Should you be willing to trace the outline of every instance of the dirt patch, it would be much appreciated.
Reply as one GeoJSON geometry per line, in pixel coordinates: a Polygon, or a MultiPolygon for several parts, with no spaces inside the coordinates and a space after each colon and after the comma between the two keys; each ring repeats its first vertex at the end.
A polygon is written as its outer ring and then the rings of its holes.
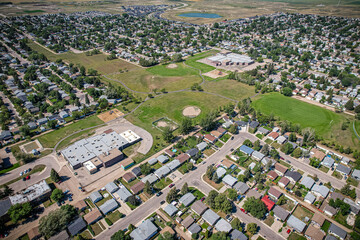
{"type": "Polygon", "coordinates": [[[98,118],[105,122],[105,123],[110,121],[118,117],[120,117],[124,115],[124,113],[123,113],[117,109],[113,109],[113,110],[108,111],[98,115],[98,118]]]}
{"type": "Polygon", "coordinates": [[[208,76],[208,77],[216,79],[216,78],[223,77],[228,75],[227,73],[220,70],[214,69],[216,70],[213,70],[202,75],[208,76]]]}
{"type": "Polygon", "coordinates": [[[44,150],[42,146],[38,140],[36,140],[25,144],[21,146],[20,145],[20,149],[24,152],[28,154],[29,154],[33,153],[31,151],[34,149],[38,151],[44,150]]]}
{"type": "Polygon", "coordinates": [[[168,65],[167,64],[166,68],[173,69],[178,67],[178,65],[173,63],[168,65]]]}
{"type": "Polygon", "coordinates": [[[188,106],[190,107],[186,107],[183,111],[184,112],[182,112],[184,116],[192,118],[196,117],[201,113],[201,109],[197,107],[193,106],[188,106]]]}
{"type": "Polygon", "coordinates": [[[177,129],[178,127],[177,123],[165,117],[164,118],[158,119],[159,120],[153,122],[153,126],[154,126],[160,130],[163,131],[164,128],[168,127],[173,131],[177,129]]]}

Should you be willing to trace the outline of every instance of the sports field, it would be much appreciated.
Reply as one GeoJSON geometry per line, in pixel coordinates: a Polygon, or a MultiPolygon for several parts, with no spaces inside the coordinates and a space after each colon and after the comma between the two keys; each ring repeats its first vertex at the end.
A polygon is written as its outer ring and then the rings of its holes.
{"type": "Polygon", "coordinates": [[[255,90],[254,86],[250,86],[246,84],[240,82],[234,81],[236,80],[222,79],[224,80],[216,81],[210,81],[205,83],[203,87],[205,91],[206,91],[222,95],[230,98],[235,100],[239,100],[250,97],[256,94],[255,93],[254,89],[255,90]]]}
{"type": "Polygon", "coordinates": [[[283,120],[287,120],[294,123],[299,123],[302,128],[310,127],[314,129],[318,135],[324,137],[325,139],[332,140],[344,146],[358,147],[359,141],[352,137],[354,134],[351,127],[345,130],[341,130],[341,126],[343,122],[350,121],[354,118],[344,114],[338,114],[320,107],[297,100],[293,98],[286,97],[278,93],[272,93],[270,94],[262,95],[259,99],[254,101],[253,105],[255,109],[265,114],[273,113],[276,116],[283,120]]]}

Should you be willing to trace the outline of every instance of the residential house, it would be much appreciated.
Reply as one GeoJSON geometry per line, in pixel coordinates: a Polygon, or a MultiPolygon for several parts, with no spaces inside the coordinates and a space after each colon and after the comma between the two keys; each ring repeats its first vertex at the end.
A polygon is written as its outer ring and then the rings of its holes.
{"type": "Polygon", "coordinates": [[[280,206],[276,205],[275,206],[273,210],[274,216],[284,222],[285,220],[286,222],[286,220],[290,214],[290,213],[280,206]]]}
{"type": "Polygon", "coordinates": [[[231,231],[230,235],[229,235],[231,240],[248,240],[247,236],[238,230],[237,229],[233,229],[235,230],[231,231]]]}
{"type": "Polygon", "coordinates": [[[160,163],[164,164],[170,159],[168,157],[164,155],[161,155],[157,157],[157,159],[160,163]]]}
{"type": "Polygon", "coordinates": [[[344,200],[344,196],[340,193],[336,192],[332,192],[330,196],[330,199],[333,199],[335,201],[337,199],[344,200]]]}
{"type": "Polygon", "coordinates": [[[202,230],[202,229],[197,223],[193,223],[188,229],[188,230],[191,235],[197,233],[201,232],[202,230]]]}
{"type": "Polygon", "coordinates": [[[91,211],[85,215],[84,214],[84,219],[88,226],[89,225],[90,225],[96,222],[102,218],[102,214],[101,213],[97,208],[93,208],[92,211],[91,211]]]}
{"type": "Polygon", "coordinates": [[[283,144],[286,143],[287,140],[288,139],[283,136],[279,136],[276,140],[279,144],[283,144]]]}
{"type": "Polygon", "coordinates": [[[301,178],[302,176],[299,172],[293,171],[288,171],[285,173],[285,177],[287,177],[291,182],[293,184],[297,183],[301,178]]]}
{"type": "Polygon", "coordinates": [[[232,229],[231,224],[227,222],[227,221],[222,218],[220,218],[220,219],[215,225],[215,229],[220,232],[224,232],[229,233],[232,229]]]}
{"type": "Polygon", "coordinates": [[[240,182],[238,182],[233,186],[233,190],[234,189],[238,192],[243,195],[249,190],[249,188],[247,184],[239,181],[240,182]]]}
{"type": "Polygon", "coordinates": [[[142,191],[143,191],[145,184],[141,181],[139,181],[139,182],[133,185],[130,189],[130,190],[133,194],[137,194],[141,192],[142,191]]]}
{"type": "Polygon", "coordinates": [[[279,180],[278,184],[280,187],[285,188],[290,182],[290,181],[287,177],[283,177],[279,180]]]}
{"type": "Polygon", "coordinates": [[[258,151],[253,151],[251,155],[255,160],[261,161],[265,156],[265,155],[258,151]]]}
{"type": "Polygon", "coordinates": [[[55,235],[48,239],[51,240],[68,240],[70,239],[69,235],[66,230],[64,230],[55,235]]]}
{"type": "Polygon", "coordinates": [[[218,167],[216,170],[217,177],[220,179],[221,178],[226,174],[226,169],[225,169],[222,167],[218,167]]]}
{"type": "Polygon", "coordinates": [[[220,165],[226,169],[231,169],[234,165],[234,164],[231,160],[225,159],[223,159],[220,164],[222,164],[220,165]]]}
{"type": "Polygon", "coordinates": [[[181,223],[182,226],[186,229],[187,229],[195,222],[194,218],[190,215],[186,217],[181,223]]]}
{"type": "Polygon", "coordinates": [[[322,227],[323,223],[324,225],[325,219],[320,213],[315,212],[311,220],[312,220],[312,224],[319,227],[319,228],[322,227]]]}
{"type": "Polygon", "coordinates": [[[209,134],[206,134],[204,137],[204,139],[206,142],[214,144],[216,141],[218,139],[213,136],[209,134]]]}
{"type": "Polygon", "coordinates": [[[245,145],[243,145],[239,148],[241,152],[250,156],[253,152],[254,150],[251,148],[245,145]]]}
{"type": "Polygon", "coordinates": [[[41,237],[41,233],[39,231],[39,227],[35,227],[31,229],[27,232],[27,233],[29,240],[33,240],[40,239],[41,237]]]}
{"type": "Polygon", "coordinates": [[[192,211],[193,211],[200,216],[209,208],[203,203],[199,200],[197,201],[195,201],[191,206],[192,211]]]}
{"type": "Polygon", "coordinates": [[[169,166],[168,168],[165,164],[165,166],[163,166],[156,170],[154,173],[159,179],[163,178],[168,175],[171,171],[169,168],[169,166]]]}
{"type": "Polygon", "coordinates": [[[228,174],[228,175],[225,176],[222,180],[225,184],[231,187],[233,187],[237,181],[237,179],[228,174]]]}
{"type": "Polygon", "coordinates": [[[206,142],[202,142],[198,144],[195,146],[199,149],[198,150],[202,152],[203,151],[207,148],[207,143],[206,142]]]}
{"type": "Polygon", "coordinates": [[[317,195],[322,197],[325,198],[326,198],[329,193],[329,189],[325,186],[323,185],[319,185],[315,184],[312,188],[311,191],[317,195]]]}
{"type": "Polygon", "coordinates": [[[309,192],[308,192],[306,196],[304,197],[304,201],[310,204],[314,204],[313,203],[316,199],[316,197],[314,195],[309,192]]]}
{"type": "Polygon", "coordinates": [[[309,225],[309,226],[306,230],[304,235],[309,239],[312,240],[323,240],[325,236],[325,233],[318,228],[314,227],[313,225],[309,225]]]}
{"type": "Polygon", "coordinates": [[[350,174],[351,170],[351,168],[345,166],[340,164],[337,165],[335,170],[340,173],[346,176],[348,176],[350,174]]]}
{"type": "Polygon", "coordinates": [[[179,200],[179,202],[185,206],[186,207],[188,206],[196,200],[196,197],[191,193],[186,193],[186,194],[182,196],[179,200]]]}
{"type": "Polygon", "coordinates": [[[172,158],[175,157],[175,153],[169,149],[166,149],[164,152],[167,156],[172,158]]]}
{"type": "Polygon", "coordinates": [[[165,207],[162,209],[170,216],[176,215],[175,214],[179,211],[178,210],[174,205],[170,203],[171,204],[169,204],[165,207]]]}
{"type": "Polygon", "coordinates": [[[146,183],[147,181],[151,184],[152,184],[159,180],[157,176],[153,173],[150,174],[141,179],[141,182],[146,183]]]}
{"type": "Polygon", "coordinates": [[[128,183],[132,181],[136,178],[134,174],[132,172],[128,172],[124,174],[122,178],[128,183]]]}
{"type": "Polygon", "coordinates": [[[267,135],[270,131],[262,127],[259,127],[257,130],[258,132],[264,135],[267,135]]]}
{"type": "Polygon", "coordinates": [[[81,232],[85,227],[86,229],[87,224],[85,222],[82,217],[79,217],[67,226],[69,232],[71,236],[74,236],[81,232]]]}
{"type": "Polygon", "coordinates": [[[360,180],[360,170],[354,169],[354,171],[352,173],[352,177],[357,180],[360,180]]]}
{"type": "Polygon", "coordinates": [[[152,219],[148,219],[144,221],[137,227],[137,228],[130,233],[130,236],[135,240],[148,240],[152,238],[158,231],[158,229],[153,223],[151,220],[152,219]]]}
{"type": "Polygon", "coordinates": [[[284,175],[287,171],[288,169],[284,166],[278,163],[275,164],[275,169],[274,169],[276,173],[280,176],[284,176],[284,175]]]}
{"type": "Polygon", "coordinates": [[[114,182],[111,182],[105,185],[106,190],[110,193],[112,193],[116,192],[119,188],[114,182]]]}
{"type": "Polygon", "coordinates": [[[259,122],[255,121],[251,121],[249,124],[249,130],[253,132],[255,132],[258,126],[260,125],[259,122]]]}
{"type": "Polygon", "coordinates": [[[313,188],[312,187],[315,183],[315,181],[310,177],[307,176],[303,178],[302,179],[300,183],[301,184],[306,188],[309,189],[313,188]]]}
{"type": "Polygon", "coordinates": [[[327,203],[326,206],[324,208],[324,213],[329,216],[331,217],[335,215],[337,212],[337,210],[329,205],[327,203]]]}
{"type": "Polygon", "coordinates": [[[278,176],[278,174],[274,171],[272,170],[268,172],[267,177],[272,180],[274,181],[278,176]]]}
{"type": "Polygon", "coordinates": [[[180,155],[175,158],[175,160],[179,160],[180,164],[182,164],[189,160],[190,158],[188,154],[182,153],[180,155]]]}
{"type": "Polygon", "coordinates": [[[150,166],[155,165],[158,161],[158,159],[157,158],[153,158],[149,160],[148,163],[150,166]]]}
{"type": "Polygon", "coordinates": [[[205,211],[203,215],[202,216],[202,217],[206,222],[212,226],[214,226],[216,223],[220,218],[220,216],[216,214],[213,210],[209,209],[206,211],[205,211]]]}
{"type": "Polygon", "coordinates": [[[265,196],[260,200],[265,204],[266,208],[267,206],[268,211],[271,211],[275,204],[272,200],[270,200],[268,195],[267,195],[265,196]]]}
{"type": "Polygon", "coordinates": [[[275,132],[271,132],[267,137],[269,137],[267,138],[274,141],[279,137],[279,133],[275,132]]]}
{"type": "Polygon", "coordinates": [[[142,174],[141,171],[140,167],[136,167],[132,169],[131,172],[137,177],[138,177],[142,174]]]}
{"type": "Polygon", "coordinates": [[[178,168],[181,164],[179,160],[174,160],[166,164],[167,167],[172,171],[173,171],[178,168]]]}
{"type": "Polygon", "coordinates": [[[302,233],[303,232],[305,227],[306,227],[306,224],[299,219],[292,215],[291,214],[287,221],[287,225],[292,228],[293,228],[300,233],[302,233]]]}
{"type": "Polygon", "coordinates": [[[94,192],[89,195],[90,200],[94,203],[95,203],[101,200],[103,197],[98,191],[94,192]]]}
{"type": "Polygon", "coordinates": [[[115,199],[111,199],[109,200],[108,200],[103,204],[99,207],[100,211],[105,215],[110,212],[116,209],[117,207],[118,209],[119,204],[117,203],[115,199]]]}
{"type": "Polygon", "coordinates": [[[282,193],[273,187],[270,187],[269,191],[268,189],[268,194],[272,197],[277,200],[281,197],[282,193]]]}
{"type": "Polygon", "coordinates": [[[326,156],[321,163],[323,165],[329,168],[332,168],[333,164],[334,166],[335,160],[330,157],[326,156]]]}
{"type": "Polygon", "coordinates": [[[326,154],[323,152],[315,148],[312,148],[310,152],[312,155],[312,157],[314,157],[321,161],[325,158],[326,154]]]}
{"type": "Polygon", "coordinates": [[[329,228],[328,231],[331,234],[337,237],[342,240],[344,240],[346,238],[347,234],[347,232],[333,223],[332,223],[329,228]]]}
{"type": "Polygon", "coordinates": [[[129,197],[133,196],[132,195],[126,187],[123,187],[121,188],[112,195],[116,196],[114,197],[121,200],[124,202],[126,202],[127,201],[129,197]]]}
{"type": "Polygon", "coordinates": [[[352,212],[356,215],[358,215],[360,211],[360,206],[355,203],[354,201],[349,198],[345,198],[344,201],[346,203],[350,205],[351,212],[352,212]]]}

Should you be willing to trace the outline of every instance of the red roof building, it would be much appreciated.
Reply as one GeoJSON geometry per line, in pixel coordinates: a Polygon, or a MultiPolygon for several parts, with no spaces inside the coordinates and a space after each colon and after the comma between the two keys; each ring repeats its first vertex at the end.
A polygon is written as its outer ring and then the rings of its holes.
{"type": "Polygon", "coordinates": [[[210,143],[215,143],[216,139],[215,137],[209,134],[207,134],[204,136],[204,140],[210,143]]]}
{"type": "Polygon", "coordinates": [[[264,196],[261,200],[266,206],[269,212],[273,208],[275,204],[272,200],[270,200],[267,194],[266,196],[264,196]]]}

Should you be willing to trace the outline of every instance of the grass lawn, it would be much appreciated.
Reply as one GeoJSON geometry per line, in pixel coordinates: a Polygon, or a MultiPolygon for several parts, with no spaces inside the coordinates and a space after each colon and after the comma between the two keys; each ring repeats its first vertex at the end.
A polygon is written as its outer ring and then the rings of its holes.
{"type": "Polygon", "coordinates": [[[334,217],[335,221],[336,221],[342,225],[350,229],[352,229],[352,226],[348,225],[346,220],[348,215],[345,215],[345,216],[340,213],[342,212],[338,212],[334,217]]]}
{"type": "MultiPolygon", "coordinates": [[[[66,137],[75,132],[86,128],[95,126],[103,123],[102,119],[101,121],[97,116],[93,116],[86,118],[73,123],[64,127],[58,129],[47,134],[45,134],[37,138],[40,142],[44,148],[53,148],[56,144],[58,142],[63,138],[66,137]]],[[[72,137],[68,139],[73,139],[73,137],[72,137]]]]}
{"type": "Polygon", "coordinates": [[[291,168],[291,165],[282,160],[279,160],[279,163],[284,166],[288,168],[291,168]]]}
{"type": "Polygon", "coordinates": [[[230,98],[236,100],[241,100],[252,96],[255,94],[254,87],[234,80],[224,79],[225,80],[218,81],[214,81],[206,82],[203,86],[204,90],[210,92],[219,94],[230,98]]]}
{"type": "Polygon", "coordinates": [[[1,175],[8,172],[13,170],[19,167],[20,167],[20,163],[16,163],[14,164],[10,167],[5,169],[3,169],[0,171],[0,175],[1,175]]]}
{"type": "Polygon", "coordinates": [[[112,197],[106,190],[104,191],[100,191],[100,192],[104,197],[104,194],[109,194],[107,195],[109,196],[105,197],[99,201],[95,203],[98,207],[99,207],[107,201],[113,198],[112,197]]]}
{"type": "Polygon", "coordinates": [[[256,134],[256,137],[260,139],[261,139],[265,136],[261,134],[260,134],[256,134]]]}
{"type": "Polygon", "coordinates": [[[65,139],[58,145],[58,149],[61,149],[65,148],[75,142],[82,139],[87,138],[94,134],[96,129],[94,128],[95,129],[91,129],[80,132],[75,134],[70,137],[65,139]]]}
{"type": "Polygon", "coordinates": [[[61,59],[66,62],[75,64],[79,64],[85,67],[86,69],[91,68],[98,70],[99,73],[103,74],[107,74],[117,72],[121,69],[125,69],[126,67],[130,71],[134,69],[140,69],[140,67],[120,59],[115,59],[110,61],[106,60],[107,56],[104,54],[99,54],[91,56],[88,56],[84,53],[77,54],[70,52],[59,54],[54,54],[45,48],[35,43],[30,41],[28,44],[32,49],[40,53],[43,53],[48,59],[52,61],[56,61],[57,59],[61,59]]]}
{"type": "MultiPolygon", "coordinates": [[[[287,200],[285,204],[281,205],[281,207],[282,207],[286,210],[290,212],[292,211],[295,205],[293,201],[287,198],[285,199],[287,200]]],[[[280,179],[279,177],[278,179],[280,179]]]]}
{"type": "Polygon", "coordinates": [[[231,135],[228,133],[225,134],[219,139],[225,143],[231,138],[231,135]]]}
{"type": "Polygon", "coordinates": [[[122,150],[122,151],[125,155],[129,157],[130,156],[135,153],[138,148],[141,144],[141,142],[138,142],[134,144],[122,150]]]}
{"type": "Polygon", "coordinates": [[[199,200],[205,196],[202,192],[195,188],[191,187],[189,187],[190,192],[198,199],[196,200],[199,200]]]}
{"type": "Polygon", "coordinates": [[[341,180],[342,178],[342,174],[338,173],[340,172],[335,171],[332,173],[332,177],[333,176],[336,178],[341,180]]]}
{"type": "Polygon", "coordinates": [[[32,142],[30,143],[24,144],[24,146],[23,146],[25,150],[25,151],[30,152],[34,149],[40,148],[39,147],[36,142],[32,142]]]}
{"type": "Polygon", "coordinates": [[[219,190],[225,185],[221,182],[218,184],[212,181],[205,175],[203,175],[203,177],[204,181],[216,189],[219,190]]]}
{"type": "Polygon", "coordinates": [[[293,213],[293,215],[302,221],[307,217],[309,219],[311,219],[314,214],[314,213],[303,207],[299,205],[298,205],[293,213]]]}
{"type": "Polygon", "coordinates": [[[140,181],[139,179],[135,179],[132,181],[128,183],[123,179],[121,177],[120,182],[128,189],[129,189],[134,185],[140,181]]]}
{"type": "Polygon", "coordinates": [[[123,214],[121,213],[117,210],[116,210],[111,213],[107,215],[107,218],[113,223],[114,223],[119,220],[119,219],[123,217],[123,214]]]}
{"type": "Polygon", "coordinates": [[[331,224],[331,222],[327,220],[325,220],[324,223],[321,228],[324,232],[327,232],[331,224]]]}
{"type": "Polygon", "coordinates": [[[95,208],[95,206],[90,199],[86,198],[88,199],[85,199],[85,201],[89,207],[90,206],[91,208],[95,208]]]}
{"type": "Polygon", "coordinates": [[[274,217],[270,215],[268,215],[268,216],[264,221],[264,223],[270,227],[271,227],[271,226],[274,222],[274,217]]]}
{"type": "Polygon", "coordinates": [[[218,141],[214,144],[218,147],[221,148],[224,144],[222,142],[218,141]]]}
{"type": "Polygon", "coordinates": [[[102,232],[103,230],[98,223],[93,223],[95,224],[90,225],[94,232],[95,236],[102,232]]]}
{"type": "Polygon", "coordinates": [[[88,230],[86,230],[84,231],[80,234],[84,239],[93,239],[92,235],[91,234],[88,230]]]}
{"type": "Polygon", "coordinates": [[[152,168],[156,170],[162,167],[163,165],[159,162],[158,162],[150,167],[152,167],[152,168]]]}
{"type": "Polygon", "coordinates": [[[209,148],[203,151],[203,153],[207,156],[209,157],[210,156],[214,153],[215,153],[215,150],[211,148],[209,148]]]}
{"type": "Polygon", "coordinates": [[[278,143],[274,141],[271,145],[273,147],[277,149],[281,147],[281,144],[278,143]]]}
{"type": "Polygon", "coordinates": [[[49,199],[45,201],[44,200],[43,204],[45,208],[49,207],[50,206],[55,203],[56,202],[54,202],[50,199],[49,199]]]}
{"type": "Polygon", "coordinates": [[[212,51],[209,51],[197,54],[193,56],[188,57],[185,62],[186,64],[195,68],[199,69],[204,73],[211,71],[215,69],[215,67],[202,63],[196,61],[211,56],[215,54],[220,51],[214,50],[210,50],[212,51]]]}
{"type": "Polygon", "coordinates": [[[159,181],[156,183],[155,183],[154,187],[160,190],[161,190],[173,182],[172,181],[170,178],[164,177],[166,178],[163,178],[159,181]]]}
{"type": "Polygon", "coordinates": [[[359,185],[359,181],[358,181],[351,177],[348,177],[347,181],[346,182],[353,186],[357,187],[359,185]]]}
{"type": "Polygon", "coordinates": [[[294,232],[292,232],[288,238],[288,240],[306,240],[307,238],[294,232]]]}
{"type": "Polygon", "coordinates": [[[20,240],[30,240],[30,239],[27,233],[23,235],[19,238],[17,239],[20,240]]]}
{"type": "Polygon", "coordinates": [[[329,168],[325,166],[321,165],[319,169],[319,170],[325,172],[326,174],[329,170],[329,168]]]}
{"type": "Polygon", "coordinates": [[[264,94],[257,100],[253,101],[253,106],[256,110],[260,110],[263,114],[268,114],[272,113],[282,120],[287,120],[294,123],[299,123],[302,128],[310,127],[314,129],[318,135],[325,138],[325,139],[337,141],[343,145],[353,147],[359,146],[360,141],[356,139],[352,139],[352,135],[353,133],[351,129],[341,130],[342,122],[351,121],[353,117],[343,114],[339,114],[325,109],[321,107],[306,103],[296,99],[283,96],[279,93],[264,94]]]}

